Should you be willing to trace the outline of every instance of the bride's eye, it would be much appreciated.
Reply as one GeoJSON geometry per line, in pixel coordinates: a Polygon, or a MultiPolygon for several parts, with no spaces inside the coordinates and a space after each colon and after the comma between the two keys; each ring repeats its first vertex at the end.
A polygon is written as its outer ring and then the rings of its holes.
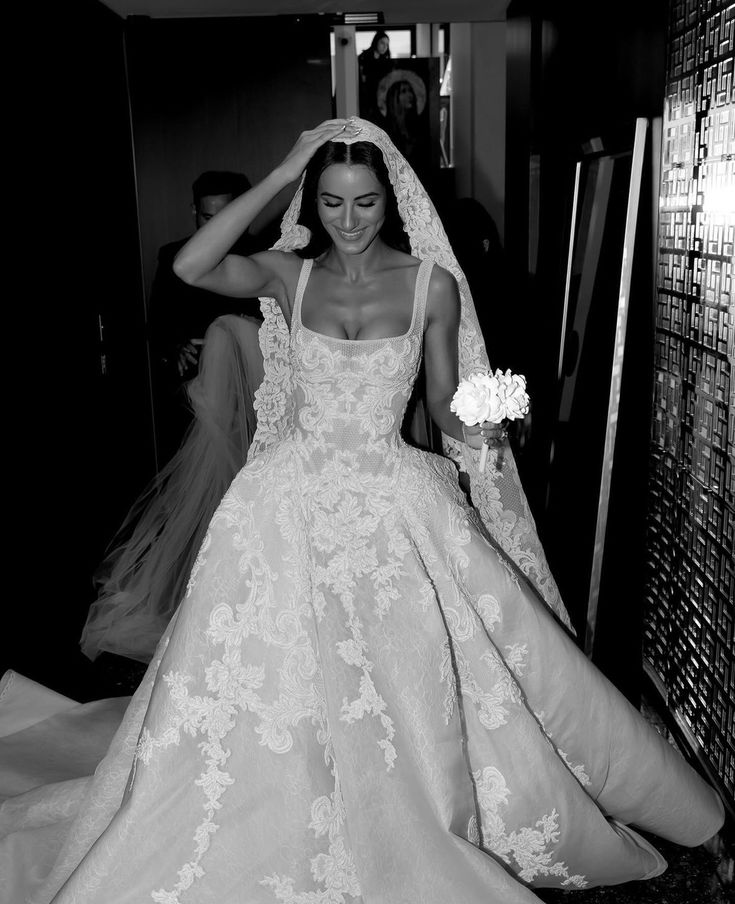
{"type": "Polygon", "coordinates": [[[329,202],[325,200],[321,201],[326,207],[331,208],[335,208],[340,206],[340,202],[329,202]]]}
{"type": "Polygon", "coordinates": [[[358,206],[362,208],[369,208],[374,207],[376,202],[372,201],[371,202],[363,203],[359,204],[358,206]]]}

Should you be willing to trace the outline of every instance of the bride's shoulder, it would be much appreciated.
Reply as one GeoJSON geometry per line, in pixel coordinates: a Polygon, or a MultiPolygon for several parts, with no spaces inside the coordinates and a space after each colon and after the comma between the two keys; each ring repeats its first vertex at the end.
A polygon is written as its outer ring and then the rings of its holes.
{"type": "Polygon", "coordinates": [[[459,297],[458,286],[455,277],[446,269],[435,263],[432,269],[428,287],[429,296],[436,295],[446,296],[448,294],[454,296],[459,297]]]}
{"type": "Polygon", "coordinates": [[[446,269],[436,263],[432,269],[427,290],[426,313],[429,320],[436,318],[453,320],[459,317],[461,309],[461,304],[458,286],[455,277],[446,269]]]}
{"type": "Polygon", "coordinates": [[[418,269],[422,262],[419,258],[398,249],[390,248],[390,253],[387,262],[386,270],[399,270],[411,272],[418,269]]]}
{"type": "MultiPolygon", "coordinates": [[[[432,286],[435,291],[456,291],[457,285],[455,278],[449,271],[435,262],[432,268],[429,284],[431,290],[432,286]]],[[[403,252],[397,251],[397,265],[409,268],[417,268],[423,263],[422,259],[403,252]]]]}
{"type": "MultiPolygon", "coordinates": [[[[446,269],[434,263],[430,275],[427,292],[428,292],[427,302],[431,307],[432,299],[439,303],[446,304],[448,299],[455,299],[459,304],[459,291],[455,277],[446,269]]],[[[418,269],[423,261],[415,256],[399,251],[395,251],[394,266],[407,269],[418,269]]]]}

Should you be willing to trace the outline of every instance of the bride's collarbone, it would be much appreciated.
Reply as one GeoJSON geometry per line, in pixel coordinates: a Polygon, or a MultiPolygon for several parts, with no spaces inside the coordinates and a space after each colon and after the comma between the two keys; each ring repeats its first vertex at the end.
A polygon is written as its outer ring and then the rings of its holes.
{"type": "Polygon", "coordinates": [[[308,329],[336,338],[357,339],[376,339],[397,337],[409,332],[413,317],[415,272],[409,267],[385,272],[365,282],[354,283],[325,274],[326,278],[320,278],[322,274],[311,280],[302,299],[302,321],[308,329]]]}
{"type": "Polygon", "coordinates": [[[331,337],[349,339],[379,339],[401,336],[409,331],[412,319],[413,296],[406,298],[402,293],[393,296],[387,295],[365,298],[356,297],[348,298],[337,296],[321,295],[306,302],[306,312],[302,306],[302,320],[307,328],[331,337]]]}
{"type": "Polygon", "coordinates": [[[372,317],[363,312],[323,308],[307,315],[306,328],[312,331],[331,338],[353,340],[375,340],[400,337],[409,332],[412,319],[410,315],[403,317],[396,316],[396,312],[377,313],[372,317]]]}

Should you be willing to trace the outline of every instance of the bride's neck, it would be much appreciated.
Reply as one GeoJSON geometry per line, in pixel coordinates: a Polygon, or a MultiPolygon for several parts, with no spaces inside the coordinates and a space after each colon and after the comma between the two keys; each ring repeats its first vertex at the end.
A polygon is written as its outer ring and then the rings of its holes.
{"type": "Polygon", "coordinates": [[[365,250],[358,254],[346,254],[333,245],[325,255],[325,262],[329,268],[342,274],[348,282],[356,282],[372,276],[385,266],[386,258],[391,250],[378,235],[365,250]]]}

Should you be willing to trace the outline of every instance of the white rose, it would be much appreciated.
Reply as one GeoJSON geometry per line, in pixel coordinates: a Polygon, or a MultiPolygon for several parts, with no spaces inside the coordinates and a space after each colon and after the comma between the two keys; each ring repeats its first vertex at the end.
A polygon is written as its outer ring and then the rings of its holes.
{"type": "Polygon", "coordinates": [[[479,372],[471,375],[466,379],[461,380],[450,404],[450,410],[456,414],[463,423],[469,426],[473,426],[483,422],[490,407],[490,375],[479,372]]]}
{"type": "Polygon", "coordinates": [[[523,375],[512,374],[509,369],[503,376],[501,380],[503,399],[505,410],[505,416],[509,419],[513,420],[525,417],[529,410],[529,399],[526,389],[526,381],[523,375]]]}
{"type": "Polygon", "coordinates": [[[505,415],[502,387],[497,375],[482,373],[478,375],[473,375],[470,379],[476,378],[480,384],[487,388],[488,396],[488,402],[485,414],[484,420],[496,424],[501,422],[505,415]]]}

